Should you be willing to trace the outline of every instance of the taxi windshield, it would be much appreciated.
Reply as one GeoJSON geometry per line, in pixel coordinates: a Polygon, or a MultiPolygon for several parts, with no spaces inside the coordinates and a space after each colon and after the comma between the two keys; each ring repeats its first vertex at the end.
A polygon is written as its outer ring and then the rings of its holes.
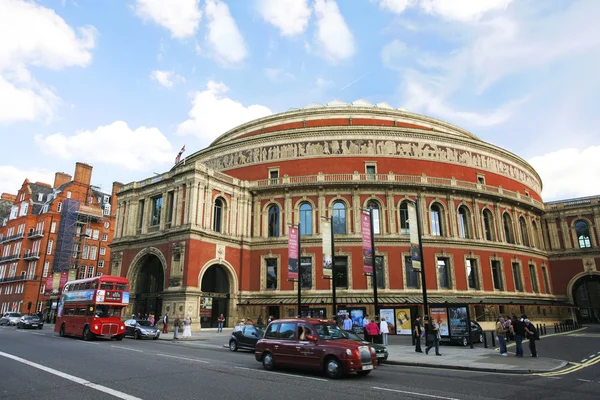
{"type": "Polygon", "coordinates": [[[324,323],[322,324],[315,324],[314,327],[320,338],[326,340],[331,340],[344,339],[345,337],[343,332],[336,324],[330,324],[324,323]]]}

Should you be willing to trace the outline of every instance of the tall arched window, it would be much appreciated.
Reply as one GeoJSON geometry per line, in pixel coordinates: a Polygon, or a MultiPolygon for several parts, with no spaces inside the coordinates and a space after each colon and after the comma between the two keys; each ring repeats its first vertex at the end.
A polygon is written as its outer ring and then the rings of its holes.
{"type": "Polygon", "coordinates": [[[300,235],[312,235],[312,207],[310,203],[303,203],[300,207],[300,235]]]}
{"type": "Polygon", "coordinates": [[[279,222],[279,218],[280,214],[279,207],[275,205],[269,206],[268,217],[268,237],[280,237],[279,222]]]}
{"type": "Polygon", "coordinates": [[[470,238],[469,223],[469,216],[470,218],[469,210],[464,206],[460,206],[458,210],[458,221],[459,233],[459,237],[464,238],[470,238]]]}
{"type": "Polygon", "coordinates": [[[578,242],[580,248],[591,248],[590,232],[588,223],[583,220],[578,220],[575,224],[576,235],[578,242]]]}
{"type": "Polygon", "coordinates": [[[532,221],[532,225],[533,235],[531,239],[531,243],[532,247],[537,248],[538,248],[539,233],[538,229],[537,224],[533,219],[532,221]]]}
{"type": "Polygon", "coordinates": [[[527,224],[524,217],[521,216],[519,219],[519,222],[521,234],[522,244],[525,246],[530,246],[529,240],[528,229],[527,224]]]}
{"type": "Polygon", "coordinates": [[[431,236],[443,236],[442,220],[442,216],[441,207],[437,204],[433,204],[430,209],[431,229],[431,236]]]}
{"type": "Polygon", "coordinates": [[[513,226],[511,217],[506,211],[503,215],[503,223],[505,238],[507,243],[515,244],[513,226]]]}
{"type": "Polygon", "coordinates": [[[485,239],[489,241],[493,241],[495,238],[494,232],[495,233],[494,227],[493,216],[490,210],[486,209],[483,212],[483,225],[485,233],[485,239]]]}
{"type": "Polygon", "coordinates": [[[332,222],[333,234],[346,234],[346,207],[344,201],[336,201],[333,205],[333,211],[332,222]]]}
{"type": "Polygon", "coordinates": [[[372,211],[373,233],[375,234],[379,234],[381,233],[381,229],[380,212],[379,203],[375,201],[371,201],[367,204],[367,208],[371,209],[372,211]]]}
{"type": "Polygon", "coordinates": [[[399,209],[400,213],[400,233],[403,234],[410,234],[409,218],[408,213],[408,203],[403,201],[400,205],[399,209]]]}
{"type": "Polygon", "coordinates": [[[218,232],[223,232],[223,211],[224,207],[223,200],[219,198],[218,197],[215,201],[214,205],[213,220],[213,231],[218,232]]]}

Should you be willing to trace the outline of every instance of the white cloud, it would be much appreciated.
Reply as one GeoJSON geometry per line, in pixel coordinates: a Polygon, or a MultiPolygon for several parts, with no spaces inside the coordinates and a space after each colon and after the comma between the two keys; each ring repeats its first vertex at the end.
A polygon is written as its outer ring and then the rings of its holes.
{"type": "Polygon", "coordinates": [[[40,135],[35,135],[35,143],[45,154],[63,159],[83,161],[91,163],[100,163],[113,165],[132,170],[141,170],[157,164],[163,164],[173,160],[175,156],[170,142],[157,128],[139,127],[133,131],[124,121],[116,121],[109,125],[101,126],[92,131],[80,131],[71,136],[58,133],[46,136],[40,135]]]}
{"type": "Polygon", "coordinates": [[[205,10],[208,21],[208,40],[215,54],[216,59],[223,64],[227,66],[238,64],[246,58],[247,54],[247,50],[245,41],[239,30],[235,21],[231,15],[228,6],[220,0],[206,0],[206,6],[205,10]]]}
{"type": "Polygon", "coordinates": [[[320,76],[319,76],[316,81],[315,83],[316,87],[317,90],[322,91],[326,90],[332,87],[334,83],[333,81],[329,80],[326,79],[320,76]]]}
{"type": "Polygon", "coordinates": [[[77,33],[58,15],[52,10],[23,0],[6,0],[0,2],[0,123],[52,118],[59,100],[52,90],[36,80],[29,72],[28,67],[44,67],[56,70],[72,66],[88,66],[92,59],[91,50],[95,44],[96,31],[94,27],[88,26],[77,29],[77,33]]]}
{"type": "Polygon", "coordinates": [[[291,73],[284,70],[285,69],[271,68],[264,68],[264,72],[267,78],[273,83],[282,83],[291,81],[295,80],[295,76],[291,73]]]}
{"type": "Polygon", "coordinates": [[[403,12],[410,6],[415,4],[415,0],[370,0],[373,1],[378,1],[380,8],[388,10],[399,14],[403,12]]]}
{"type": "Polygon", "coordinates": [[[207,85],[207,89],[201,92],[196,92],[194,96],[192,108],[189,112],[189,119],[178,125],[177,133],[181,135],[190,135],[198,137],[202,146],[207,146],[216,138],[227,131],[243,123],[273,114],[270,109],[261,105],[255,105],[245,106],[241,103],[225,96],[229,88],[224,84],[210,80],[207,85]]]}
{"type": "Polygon", "coordinates": [[[311,12],[307,0],[258,0],[258,10],[264,20],[278,28],[283,36],[293,36],[303,33],[307,27],[311,12]]]}
{"type": "Polygon", "coordinates": [[[0,193],[16,194],[21,187],[25,179],[29,179],[30,182],[40,182],[52,185],[54,181],[54,173],[45,169],[34,168],[30,169],[22,169],[12,166],[8,166],[0,166],[0,193]]]}
{"type": "Polygon", "coordinates": [[[185,78],[177,74],[172,71],[159,70],[155,70],[151,72],[150,77],[153,80],[158,82],[162,86],[167,88],[171,88],[175,85],[179,83],[185,82],[185,78]]]}
{"type": "Polygon", "coordinates": [[[591,146],[584,149],[567,148],[531,158],[529,162],[534,167],[541,177],[543,182],[543,197],[545,201],[595,195],[600,194],[600,163],[597,162],[600,158],[600,146],[591,146]]]}
{"type": "Polygon", "coordinates": [[[426,13],[435,15],[445,19],[466,22],[479,20],[487,13],[493,11],[505,10],[513,0],[370,0],[378,3],[381,8],[400,15],[410,7],[418,7],[426,13]]]}
{"type": "Polygon", "coordinates": [[[316,41],[323,52],[323,56],[329,61],[334,64],[350,58],[355,54],[356,50],[353,36],[344,19],[335,0],[315,0],[315,4],[314,8],[317,22],[316,41]]]}
{"type": "Polygon", "coordinates": [[[192,36],[196,34],[202,15],[199,6],[199,0],[137,0],[134,8],[137,15],[145,20],[150,20],[157,24],[162,26],[169,30],[173,38],[184,38],[192,36]]]}

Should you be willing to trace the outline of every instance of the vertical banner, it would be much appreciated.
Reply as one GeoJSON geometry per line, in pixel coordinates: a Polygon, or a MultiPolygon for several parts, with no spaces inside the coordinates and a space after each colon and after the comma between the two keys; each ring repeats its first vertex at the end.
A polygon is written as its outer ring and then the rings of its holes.
{"type": "Polygon", "coordinates": [[[410,251],[412,263],[412,268],[415,270],[421,270],[421,255],[419,243],[418,229],[417,216],[417,212],[415,204],[408,202],[407,206],[409,221],[410,243],[410,251]]]}
{"type": "Polygon", "coordinates": [[[53,294],[57,294],[59,293],[59,289],[61,273],[59,272],[54,272],[53,275],[52,288],[52,292],[53,294]]]}
{"type": "Polygon", "coordinates": [[[288,244],[288,279],[298,279],[298,267],[299,263],[298,244],[298,227],[289,227],[288,244]]]}
{"type": "Polygon", "coordinates": [[[46,278],[45,291],[46,293],[50,293],[52,292],[53,280],[53,274],[51,273],[50,272],[46,278]]]}
{"type": "Polygon", "coordinates": [[[321,224],[322,239],[323,269],[323,276],[332,276],[332,256],[331,251],[332,247],[331,236],[331,223],[328,221],[322,221],[321,224]]]}
{"type": "Polygon", "coordinates": [[[430,318],[432,318],[436,321],[439,326],[439,331],[441,336],[449,336],[448,316],[446,308],[430,308],[430,318]]]}
{"type": "Polygon", "coordinates": [[[370,213],[365,211],[361,211],[361,221],[362,243],[363,261],[364,273],[373,273],[373,257],[371,245],[371,228],[370,213]]]}
{"type": "Polygon", "coordinates": [[[411,312],[410,308],[403,308],[399,309],[396,309],[396,319],[397,323],[396,328],[396,334],[401,335],[409,335],[412,333],[411,324],[411,312]]]}
{"type": "Polygon", "coordinates": [[[68,281],[76,280],[77,278],[77,270],[73,269],[70,269],[68,272],[68,281]]]}
{"type": "Polygon", "coordinates": [[[68,271],[62,271],[60,274],[59,287],[59,289],[58,287],[59,292],[62,292],[64,287],[68,280],[68,271]]]}

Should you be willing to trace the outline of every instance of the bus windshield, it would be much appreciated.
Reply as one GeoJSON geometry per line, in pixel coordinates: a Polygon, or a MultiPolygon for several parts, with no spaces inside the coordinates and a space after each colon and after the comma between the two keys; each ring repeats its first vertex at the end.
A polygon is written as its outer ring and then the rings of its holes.
{"type": "Polygon", "coordinates": [[[95,315],[98,318],[121,317],[121,313],[122,307],[117,307],[106,305],[98,305],[96,308],[95,315]]]}

